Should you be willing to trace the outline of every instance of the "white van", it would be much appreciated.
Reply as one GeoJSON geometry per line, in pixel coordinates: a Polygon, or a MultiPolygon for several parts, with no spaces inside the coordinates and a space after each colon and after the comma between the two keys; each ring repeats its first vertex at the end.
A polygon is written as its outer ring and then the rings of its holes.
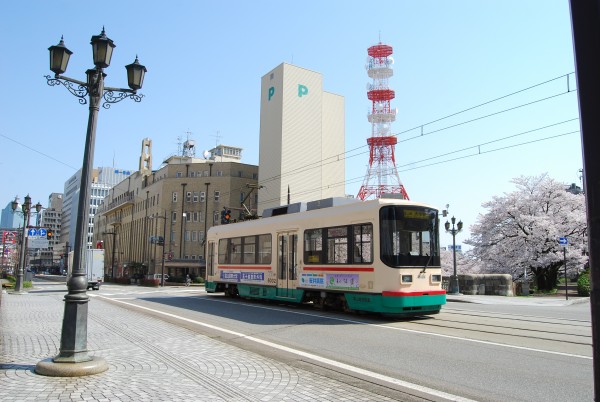
{"type": "MultiPolygon", "coordinates": [[[[159,274],[154,274],[152,278],[152,279],[156,279],[161,280],[161,276],[163,275],[159,274]]],[[[169,276],[168,274],[164,274],[164,279],[165,283],[167,280],[168,282],[169,276]]]]}

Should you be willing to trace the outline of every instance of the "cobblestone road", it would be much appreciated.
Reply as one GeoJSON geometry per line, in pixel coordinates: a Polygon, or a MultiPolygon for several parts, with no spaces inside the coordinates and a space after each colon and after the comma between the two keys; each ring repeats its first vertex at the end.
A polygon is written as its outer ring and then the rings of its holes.
{"type": "Polygon", "coordinates": [[[2,294],[0,308],[0,401],[80,401],[87,400],[110,401],[336,401],[387,401],[392,399],[257,355],[152,317],[116,306],[96,298],[89,300],[88,349],[91,355],[104,357],[110,366],[107,372],[87,377],[45,377],[34,373],[36,362],[58,354],[64,305],[62,299],[65,292],[33,291],[25,295],[2,294]]]}

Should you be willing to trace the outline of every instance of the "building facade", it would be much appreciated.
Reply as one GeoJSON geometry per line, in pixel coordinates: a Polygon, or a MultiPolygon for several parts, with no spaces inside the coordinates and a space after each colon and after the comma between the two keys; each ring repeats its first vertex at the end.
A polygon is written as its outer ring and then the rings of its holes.
{"type": "Polygon", "coordinates": [[[212,150],[210,158],[204,159],[191,156],[173,156],[166,160],[158,170],[154,171],[141,165],[141,169],[113,187],[98,210],[94,231],[94,242],[105,247],[105,267],[107,277],[152,278],[164,271],[173,281],[176,277],[181,280],[187,275],[205,277],[205,235],[208,229],[221,223],[221,212],[224,208],[231,210],[234,219],[242,219],[246,213],[256,213],[257,194],[252,192],[257,185],[258,167],[241,163],[241,148],[220,145],[212,150]]]}
{"type": "Polygon", "coordinates": [[[322,74],[289,64],[283,63],[262,77],[261,82],[259,179],[259,214],[265,209],[288,204],[288,190],[291,203],[335,197],[345,197],[345,99],[341,96],[323,91],[323,79],[322,74]]]}

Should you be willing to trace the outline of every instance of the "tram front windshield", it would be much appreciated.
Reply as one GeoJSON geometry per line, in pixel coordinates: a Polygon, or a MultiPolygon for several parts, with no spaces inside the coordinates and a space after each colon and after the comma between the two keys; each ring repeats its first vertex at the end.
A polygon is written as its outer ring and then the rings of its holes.
{"type": "Polygon", "coordinates": [[[437,210],[429,208],[412,206],[385,206],[380,209],[380,251],[382,263],[392,267],[415,267],[426,268],[430,266],[440,266],[439,245],[439,236],[437,220],[437,210]]]}

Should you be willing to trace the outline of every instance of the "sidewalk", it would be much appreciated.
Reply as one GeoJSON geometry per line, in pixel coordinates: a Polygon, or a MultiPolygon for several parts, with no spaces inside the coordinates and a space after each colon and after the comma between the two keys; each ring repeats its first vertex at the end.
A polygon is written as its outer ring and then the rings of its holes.
{"type": "Polygon", "coordinates": [[[64,292],[50,291],[33,291],[19,296],[4,292],[0,297],[0,401],[80,401],[87,400],[110,401],[313,401],[337,400],[358,401],[391,401],[391,399],[348,384],[330,379],[235,347],[152,317],[122,308],[96,298],[91,298],[88,307],[88,350],[90,354],[104,357],[110,367],[106,372],[88,377],[45,377],[34,373],[36,362],[58,354],[64,306],[64,292]]]}
{"type": "Polygon", "coordinates": [[[589,297],[573,297],[571,295],[567,301],[564,295],[534,296],[525,297],[523,296],[504,296],[482,295],[455,295],[447,294],[447,302],[459,302],[481,304],[499,304],[512,305],[535,306],[552,306],[556,307],[573,305],[574,304],[589,303],[589,297]]]}

